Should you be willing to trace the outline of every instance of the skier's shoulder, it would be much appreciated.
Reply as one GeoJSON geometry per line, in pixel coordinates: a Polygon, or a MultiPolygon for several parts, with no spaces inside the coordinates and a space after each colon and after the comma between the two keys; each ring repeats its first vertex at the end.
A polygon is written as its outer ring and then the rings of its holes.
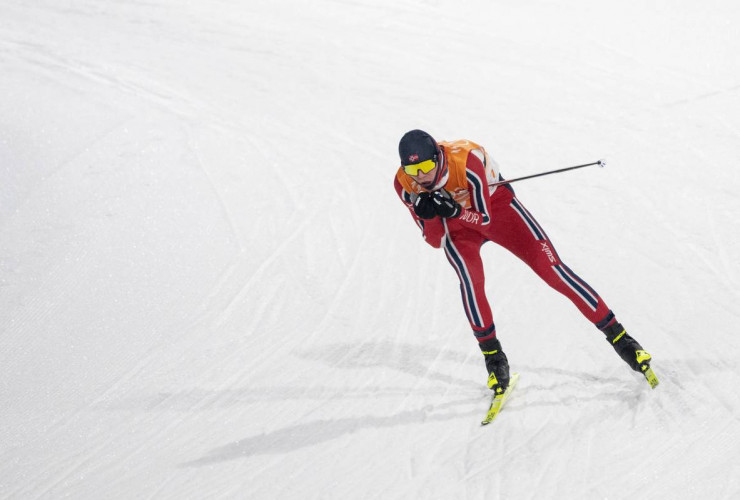
{"type": "Polygon", "coordinates": [[[451,172],[457,171],[457,174],[461,179],[473,175],[481,179],[486,178],[488,184],[498,180],[499,174],[499,168],[497,163],[489,154],[482,145],[473,141],[465,139],[460,140],[440,142],[448,158],[451,172]]]}
{"type": "Polygon", "coordinates": [[[450,166],[454,169],[468,170],[469,169],[478,169],[485,166],[487,162],[487,156],[484,148],[477,143],[466,139],[460,139],[453,141],[443,141],[439,143],[448,159],[450,166]]]}
{"type": "Polygon", "coordinates": [[[466,139],[460,139],[452,141],[442,141],[438,144],[443,147],[449,154],[458,155],[464,155],[474,150],[484,150],[483,146],[473,141],[466,139]]]}

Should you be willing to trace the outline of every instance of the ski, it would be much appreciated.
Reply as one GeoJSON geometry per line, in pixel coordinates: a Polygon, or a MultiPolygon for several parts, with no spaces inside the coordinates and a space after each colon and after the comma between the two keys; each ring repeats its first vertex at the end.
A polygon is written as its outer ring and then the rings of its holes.
{"type": "Polygon", "coordinates": [[[503,407],[518,381],[519,377],[519,373],[513,373],[510,378],[509,384],[503,394],[494,395],[491,402],[489,409],[485,418],[481,423],[481,425],[486,425],[492,422],[497,416],[503,407]]]}
{"type": "Polygon", "coordinates": [[[647,366],[643,373],[647,381],[652,389],[655,389],[659,383],[659,381],[657,377],[651,367],[647,366]]]}

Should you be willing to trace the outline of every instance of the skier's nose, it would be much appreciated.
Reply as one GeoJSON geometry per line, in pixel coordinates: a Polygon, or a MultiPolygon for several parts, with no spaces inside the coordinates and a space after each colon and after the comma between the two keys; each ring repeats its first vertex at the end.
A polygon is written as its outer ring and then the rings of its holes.
{"type": "Polygon", "coordinates": [[[425,182],[433,179],[436,172],[437,167],[435,167],[435,168],[428,172],[427,173],[419,172],[418,179],[423,182],[425,182]]]}

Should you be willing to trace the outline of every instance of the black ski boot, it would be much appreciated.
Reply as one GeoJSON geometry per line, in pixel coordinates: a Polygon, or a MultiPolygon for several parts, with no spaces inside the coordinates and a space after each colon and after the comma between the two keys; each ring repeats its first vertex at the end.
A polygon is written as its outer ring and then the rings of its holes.
{"type": "Polygon", "coordinates": [[[603,329],[607,340],[623,360],[634,370],[641,373],[645,373],[649,369],[649,365],[651,360],[651,355],[643,349],[641,345],[633,338],[629,335],[620,323],[617,322],[603,329]]]}
{"type": "Polygon", "coordinates": [[[499,341],[495,337],[479,344],[484,356],[487,370],[489,374],[487,385],[491,389],[497,394],[502,394],[508,386],[510,377],[508,361],[499,341]]]}

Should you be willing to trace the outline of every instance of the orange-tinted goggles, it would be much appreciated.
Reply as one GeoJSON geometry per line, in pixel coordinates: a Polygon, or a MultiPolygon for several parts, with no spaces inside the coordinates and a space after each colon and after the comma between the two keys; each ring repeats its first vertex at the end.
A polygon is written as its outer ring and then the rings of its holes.
{"type": "Polygon", "coordinates": [[[424,173],[428,173],[434,169],[437,165],[434,159],[430,159],[419,163],[404,166],[404,170],[406,174],[413,176],[419,175],[419,171],[424,173]]]}

